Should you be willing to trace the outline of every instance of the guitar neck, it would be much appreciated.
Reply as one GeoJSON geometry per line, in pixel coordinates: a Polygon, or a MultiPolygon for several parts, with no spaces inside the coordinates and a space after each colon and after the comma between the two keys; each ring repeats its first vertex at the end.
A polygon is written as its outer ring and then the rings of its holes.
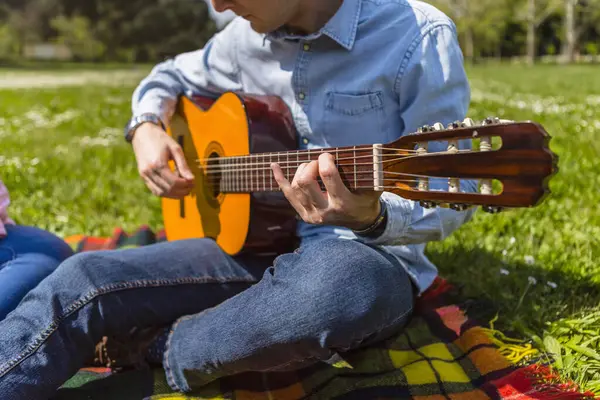
{"type": "MultiPolygon", "coordinates": [[[[364,145],[360,146],[321,149],[301,150],[255,154],[244,156],[222,157],[209,159],[205,172],[211,186],[218,188],[221,193],[237,193],[270,192],[281,191],[275,179],[270,165],[277,162],[287,179],[291,182],[298,168],[301,164],[316,160],[323,153],[330,153],[334,158],[342,179],[348,188],[353,191],[370,190],[382,190],[383,184],[383,173],[381,167],[382,145],[364,145]]],[[[323,189],[322,183],[319,178],[319,183],[323,189]]]]}

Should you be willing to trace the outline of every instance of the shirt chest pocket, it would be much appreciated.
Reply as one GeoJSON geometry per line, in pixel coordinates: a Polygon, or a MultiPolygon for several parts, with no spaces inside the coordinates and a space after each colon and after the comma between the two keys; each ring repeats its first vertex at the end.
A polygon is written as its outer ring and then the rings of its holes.
{"type": "Polygon", "coordinates": [[[387,135],[385,131],[385,112],[383,94],[378,91],[365,93],[352,93],[328,92],[325,99],[324,128],[327,142],[331,147],[344,146],[385,142],[387,135]]]}

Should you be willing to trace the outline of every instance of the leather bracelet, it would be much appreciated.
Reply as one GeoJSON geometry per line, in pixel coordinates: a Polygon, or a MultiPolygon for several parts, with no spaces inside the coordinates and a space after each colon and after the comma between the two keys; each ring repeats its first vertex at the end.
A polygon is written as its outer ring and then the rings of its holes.
{"type": "Polygon", "coordinates": [[[368,227],[362,230],[352,230],[357,235],[367,237],[376,237],[382,234],[387,224],[387,208],[385,203],[380,199],[379,201],[381,206],[379,214],[373,223],[368,227]]]}

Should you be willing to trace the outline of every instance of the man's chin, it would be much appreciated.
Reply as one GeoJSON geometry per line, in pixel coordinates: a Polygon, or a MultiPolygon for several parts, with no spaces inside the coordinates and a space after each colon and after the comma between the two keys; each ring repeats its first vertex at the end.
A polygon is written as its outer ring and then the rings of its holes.
{"type": "Polygon", "coordinates": [[[260,34],[265,34],[269,32],[269,31],[264,25],[259,22],[257,22],[252,16],[245,18],[249,22],[252,29],[256,32],[260,34]]]}

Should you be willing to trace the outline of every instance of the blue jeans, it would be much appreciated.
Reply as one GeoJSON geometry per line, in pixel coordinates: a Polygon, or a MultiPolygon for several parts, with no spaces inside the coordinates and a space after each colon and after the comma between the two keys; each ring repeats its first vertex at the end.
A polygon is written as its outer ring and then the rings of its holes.
{"type": "Polygon", "coordinates": [[[27,295],[16,311],[0,322],[0,391],[5,399],[46,399],[83,365],[93,357],[94,347],[104,335],[124,336],[134,328],[172,324],[163,361],[169,383],[175,390],[188,391],[222,376],[248,371],[284,370],[303,367],[319,361],[334,362],[339,359],[338,353],[374,342],[392,335],[404,327],[412,310],[414,297],[411,281],[399,263],[386,253],[355,241],[330,239],[309,243],[294,252],[275,258],[252,256],[229,257],[210,239],[195,239],[162,243],[134,249],[82,253],[69,258],[51,275],[27,295]]]}
{"type": "Polygon", "coordinates": [[[61,262],[73,254],[71,248],[62,240],[49,232],[34,227],[6,225],[8,236],[0,240],[0,320],[5,318],[8,313],[15,309],[23,297],[41,281],[58,267],[61,262]]]}

